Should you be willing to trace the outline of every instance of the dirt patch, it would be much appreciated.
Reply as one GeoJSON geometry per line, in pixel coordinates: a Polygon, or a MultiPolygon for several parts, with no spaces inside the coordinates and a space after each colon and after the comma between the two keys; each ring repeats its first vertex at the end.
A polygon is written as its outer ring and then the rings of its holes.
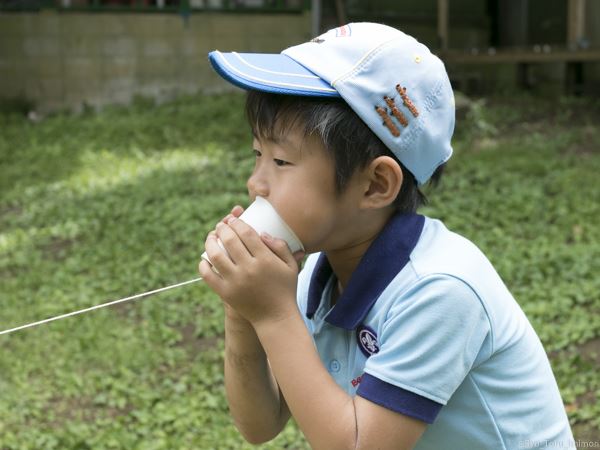
{"type": "Polygon", "coordinates": [[[600,430],[586,423],[572,425],[572,429],[575,441],[580,445],[577,447],[581,449],[586,448],[596,448],[600,447],[600,430]],[[586,447],[586,443],[590,443],[591,444],[586,447]],[[593,443],[596,446],[592,446],[593,443]]]}
{"type": "Polygon", "coordinates": [[[598,337],[587,341],[578,347],[579,351],[583,358],[598,367],[600,372],[600,337],[598,337]]]}
{"type": "Polygon", "coordinates": [[[14,278],[18,277],[21,273],[23,269],[16,265],[9,265],[5,267],[0,269],[0,279],[5,279],[14,278]]]}
{"type": "Polygon", "coordinates": [[[48,402],[44,409],[44,415],[50,419],[46,423],[52,427],[61,426],[66,423],[76,420],[82,420],[90,423],[102,418],[114,418],[129,414],[134,408],[128,405],[122,408],[112,407],[104,405],[96,405],[92,399],[88,397],[77,397],[73,398],[53,397],[48,402]]]}
{"type": "MultiPolygon", "coordinates": [[[[127,319],[133,318],[138,324],[142,320],[134,307],[133,302],[121,302],[123,303],[118,303],[114,305],[110,306],[111,310],[118,316],[127,319]]],[[[115,300],[117,297],[115,294],[115,300]]],[[[106,301],[111,301],[110,299],[106,301]]]]}
{"type": "Polygon", "coordinates": [[[600,153],[600,129],[595,126],[589,125],[581,128],[581,133],[576,142],[572,144],[566,149],[565,154],[570,154],[580,156],[586,156],[600,153]]]}
{"type": "Polygon", "coordinates": [[[44,244],[39,247],[43,254],[45,258],[50,259],[57,261],[63,260],[67,257],[68,253],[72,246],[76,243],[76,239],[69,239],[63,238],[53,237],[49,243],[44,244]]]}
{"type": "Polygon", "coordinates": [[[182,338],[177,345],[185,349],[191,357],[195,357],[199,353],[217,348],[219,337],[213,337],[201,338],[197,336],[195,324],[190,323],[176,329],[182,334],[182,338]]]}
{"type": "Polygon", "coordinates": [[[0,219],[2,219],[9,216],[17,216],[23,213],[23,208],[19,206],[15,205],[12,206],[8,206],[0,208],[0,219]]]}
{"type": "MultiPolygon", "coordinates": [[[[600,429],[587,422],[583,422],[572,425],[572,430],[576,441],[579,445],[577,448],[600,448],[600,429]],[[591,446],[591,444],[586,446],[587,443],[595,444],[595,447],[591,446]]],[[[578,346],[574,351],[585,361],[592,364],[600,369],[600,338],[594,338],[578,346]]],[[[596,393],[591,390],[577,397],[574,403],[566,406],[567,412],[571,409],[578,409],[585,405],[597,404],[598,400],[596,393]]]]}

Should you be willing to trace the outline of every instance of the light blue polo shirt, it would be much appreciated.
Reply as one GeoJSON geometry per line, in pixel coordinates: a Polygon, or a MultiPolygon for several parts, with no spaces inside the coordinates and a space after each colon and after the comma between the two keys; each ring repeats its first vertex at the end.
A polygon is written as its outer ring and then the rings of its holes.
{"type": "Polygon", "coordinates": [[[309,257],[299,277],[298,304],[324,364],[335,381],[349,394],[361,396],[387,408],[430,423],[415,449],[455,450],[546,448],[573,448],[573,437],[555,379],[545,352],[533,328],[489,261],[473,243],[447,229],[442,222],[414,214],[394,216],[366,253],[334,307],[330,307],[330,293],[337,282],[325,254],[314,254],[309,257]]]}

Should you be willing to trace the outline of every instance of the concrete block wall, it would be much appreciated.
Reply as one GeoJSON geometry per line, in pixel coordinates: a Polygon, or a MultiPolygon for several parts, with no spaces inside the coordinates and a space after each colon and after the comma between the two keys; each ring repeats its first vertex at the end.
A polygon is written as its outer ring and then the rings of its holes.
{"type": "Polygon", "coordinates": [[[178,94],[229,89],[229,85],[214,74],[207,60],[207,53],[213,49],[245,51],[276,51],[310,38],[310,13],[266,14],[197,13],[185,18],[177,14],[139,13],[87,13],[44,11],[39,13],[0,13],[0,102],[9,99],[25,99],[33,103],[38,111],[79,110],[86,104],[95,107],[129,102],[135,95],[149,96],[161,100],[171,98],[178,94]]]}

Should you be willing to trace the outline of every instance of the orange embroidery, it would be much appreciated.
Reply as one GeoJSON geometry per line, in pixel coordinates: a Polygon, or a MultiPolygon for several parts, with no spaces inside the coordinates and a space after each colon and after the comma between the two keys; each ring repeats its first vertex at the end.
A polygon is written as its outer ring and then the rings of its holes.
{"type": "Polygon", "coordinates": [[[406,88],[401,87],[399,83],[396,87],[397,92],[399,93],[403,101],[403,103],[410,111],[413,116],[416,117],[419,115],[419,112],[406,93],[406,88]]]}
{"type": "Polygon", "coordinates": [[[408,121],[404,114],[399,110],[398,109],[394,101],[394,100],[389,97],[385,96],[384,99],[386,103],[389,107],[390,108],[392,113],[396,119],[400,122],[402,126],[407,127],[408,125],[408,121]]]}
{"type": "Polygon", "coordinates": [[[396,126],[395,126],[390,117],[387,113],[385,109],[379,106],[376,106],[375,108],[377,112],[383,120],[384,121],[384,125],[387,127],[394,137],[396,137],[400,136],[400,132],[396,126]]]}

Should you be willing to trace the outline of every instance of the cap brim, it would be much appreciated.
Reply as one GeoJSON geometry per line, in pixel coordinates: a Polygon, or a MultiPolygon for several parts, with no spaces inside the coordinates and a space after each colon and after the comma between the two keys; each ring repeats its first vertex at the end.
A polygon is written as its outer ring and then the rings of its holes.
{"type": "Polygon", "coordinates": [[[328,97],[340,97],[339,93],[326,82],[304,67],[286,55],[277,54],[237,53],[236,52],[224,53],[217,51],[209,52],[209,60],[216,71],[225,79],[235,85],[244,89],[291,95],[328,97]]]}

